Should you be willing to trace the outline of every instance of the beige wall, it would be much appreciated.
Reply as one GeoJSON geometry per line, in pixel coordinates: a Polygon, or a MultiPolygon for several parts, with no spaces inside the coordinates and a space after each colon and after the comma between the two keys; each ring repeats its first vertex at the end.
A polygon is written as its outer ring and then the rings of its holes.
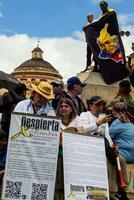
{"type": "MultiPolygon", "coordinates": [[[[103,97],[106,101],[110,101],[116,96],[118,89],[118,87],[106,86],[98,85],[94,85],[88,84],[88,85],[84,87],[82,93],[81,97],[85,103],[86,101],[86,100],[90,97],[95,95],[103,97]]],[[[131,93],[131,94],[133,97],[134,99],[134,89],[131,93]]]]}

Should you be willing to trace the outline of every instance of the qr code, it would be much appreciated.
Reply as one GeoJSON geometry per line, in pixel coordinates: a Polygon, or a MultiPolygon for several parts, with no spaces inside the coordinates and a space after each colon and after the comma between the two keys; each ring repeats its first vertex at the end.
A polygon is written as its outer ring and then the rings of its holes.
{"type": "Polygon", "coordinates": [[[6,183],[5,191],[4,198],[13,199],[20,199],[21,197],[21,192],[22,182],[15,182],[7,180],[6,183]]]}
{"type": "Polygon", "coordinates": [[[48,186],[47,184],[41,184],[33,183],[32,186],[32,191],[31,200],[47,200],[48,186]]]}

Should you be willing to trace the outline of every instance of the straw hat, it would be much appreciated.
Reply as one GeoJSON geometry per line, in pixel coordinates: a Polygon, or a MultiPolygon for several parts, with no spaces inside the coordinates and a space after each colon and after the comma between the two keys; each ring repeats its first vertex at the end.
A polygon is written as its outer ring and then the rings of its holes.
{"type": "Polygon", "coordinates": [[[49,83],[45,82],[41,82],[37,85],[39,86],[37,86],[33,84],[31,84],[33,91],[35,91],[44,97],[48,100],[54,99],[53,89],[51,85],[49,83]]]}

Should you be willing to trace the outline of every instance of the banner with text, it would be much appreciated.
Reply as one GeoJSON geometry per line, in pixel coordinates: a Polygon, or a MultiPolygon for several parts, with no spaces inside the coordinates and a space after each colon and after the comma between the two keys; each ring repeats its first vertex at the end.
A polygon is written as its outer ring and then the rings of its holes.
{"type": "Polygon", "coordinates": [[[88,200],[86,199],[95,200],[109,200],[108,181],[107,173],[106,158],[105,151],[104,140],[105,139],[96,137],[83,135],[64,132],[63,137],[63,153],[64,175],[64,184],[65,196],[65,200],[77,200],[75,199],[84,200],[88,200]]]}
{"type": "Polygon", "coordinates": [[[54,190],[55,184],[57,163],[59,143],[60,129],[60,120],[53,118],[47,118],[39,116],[31,115],[26,115],[15,113],[13,113],[11,117],[10,132],[9,137],[7,157],[5,174],[3,190],[2,197],[3,200],[12,199],[16,200],[20,199],[31,200],[39,199],[44,200],[54,200],[54,190]]]}

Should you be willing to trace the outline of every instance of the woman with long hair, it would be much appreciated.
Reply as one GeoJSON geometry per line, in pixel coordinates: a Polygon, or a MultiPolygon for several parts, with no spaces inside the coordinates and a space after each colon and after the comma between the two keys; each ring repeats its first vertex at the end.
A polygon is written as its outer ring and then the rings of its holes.
{"type": "Polygon", "coordinates": [[[59,155],[58,159],[57,172],[55,188],[55,195],[54,200],[64,200],[64,189],[63,172],[63,164],[62,141],[62,131],[64,130],[74,132],[80,132],[81,127],[79,127],[80,125],[80,120],[79,122],[80,117],[77,114],[76,108],[75,107],[73,103],[70,99],[66,98],[62,98],[59,102],[57,108],[57,118],[58,116],[61,120],[61,133],[60,142],[59,155]]]}
{"type": "Polygon", "coordinates": [[[71,100],[67,98],[62,98],[59,103],[57,107],[57,115],[61,120],[62,124],[61,122],[61,129],[63,130],[69,128],[69,130],[75,131],[76,132],[81,130],[83,128],[81,127],[80,126],[80,118],[77,114],[77,111],[73,104],[71,100]]]}

